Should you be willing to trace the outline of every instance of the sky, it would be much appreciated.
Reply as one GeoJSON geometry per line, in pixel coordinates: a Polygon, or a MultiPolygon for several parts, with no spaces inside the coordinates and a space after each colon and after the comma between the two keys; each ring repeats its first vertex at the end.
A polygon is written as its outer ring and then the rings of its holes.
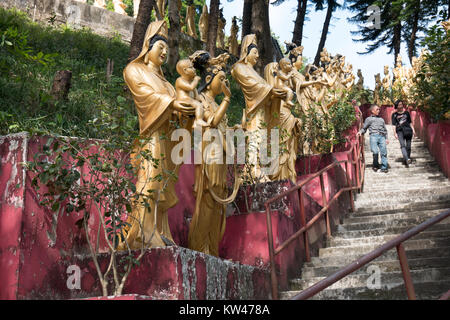
{"type": "MultiPolygon", "coordinates": [[[[394,55],[386,53],[390,50],[386,47],[381,47],[371,54],[364,55],[360,55],[356,52],[364,52],[366,44],[352,41],[352,36],[350,31],[357,31],[357,26],[350,23],[346,19],[354,14],[345,9],[339,9],[334,12],[325,45],[329,53],[332,55],[339,53],[346,56],[346,62],[352,64],[355,76],[358,69],[361,69],[364,80],[364,86],[373,89],[375,81],[373,75],[380,73],[382,79],[384,65],[388,65],[390,69],[392,79],[392,69],[394,62],[394,55]]],[[[283,50],[285,49],[284,45],[284,41],[291,42],[296,15],[297,0],[287,0],[282,4],[278,6],[269,5],[270,24],[271,30],[279,39],[283,50]]],[[[302,44],[304,47],[303,56],[308,58],[309,63],[313,62],[319,42],[326,13],[326,9],[316,12],[313,6],[310,6],[308,15],[309,21],[305,21],[302,44]]],[[[242,18],[243,0],[236,0],[229,2],[226,0],[221,0],[221,6],[227,22],[225,29],[227,37],[230,33],[231,22],[233,15],[242,18]]],[[[403,63],[406,67],[410,67],[406,47],[402,43],[401,54],[403,63]]],[[[207,0],[208,8],[211,0],[207,0]]]]}

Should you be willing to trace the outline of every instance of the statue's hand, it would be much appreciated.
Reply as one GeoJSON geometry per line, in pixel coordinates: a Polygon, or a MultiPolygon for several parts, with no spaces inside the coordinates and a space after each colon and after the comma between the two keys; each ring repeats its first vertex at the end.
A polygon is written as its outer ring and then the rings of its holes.
{"type": "Polygon", "coordinates": [[[284,90],[275,88],[273,88],[272,91],[272,96],[275,97],[282,99],[284,99],[285,98],[287,94],[284,90]]]}
{"type": "Polygon", "coordinates": [[[195,114],[195,108],[184,103],[178,101],[174,101],[172,106],[175,110],[180,112],[185,115],[191,115],[195,114]]]}
{"type": "Polygon", "coordinates": [[[228,80],[224,80],[222,83],[222,91],[226,97],[231,97],[230,85],[229,84],[228,80]]]}

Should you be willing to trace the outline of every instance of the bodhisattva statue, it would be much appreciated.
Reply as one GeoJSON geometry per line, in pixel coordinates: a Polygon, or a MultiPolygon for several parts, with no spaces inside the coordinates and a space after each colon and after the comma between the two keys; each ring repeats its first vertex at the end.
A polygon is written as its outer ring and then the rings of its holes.
{"type": "MultiPolygon", "coordinates": [[[[289,53],[289,57],[296,72],[293,73],[292,81],[297,97],[297,103],[295,109],[299,115],[306,114],[309,112],[310,102],[307,97],[308,97],[313,85],[322,81],[320,80],[310,81],[306,81],[305,77],[300,71],[303,66],[303,58],[302,54],[304,47],[302,46],[298,46],[293,43],[286,43],[286,47],[289,53]]],[[[310,148],[308,143],[306,143],[306,138],[305,133],[301,131],[302,124],[300,118],[296,118],[298,131],[293,131],[298,141],[303,141],[303,145],[301,147],[301,154],[310,154],[310,148]]],[[[289,156],[291,161],[294,159],[292,155],[289,156]]]]}
{"type": "Polygon", "coordinates": [[[380,78],[380,74],[379,73],[375,75],[375,83],[373,103],[377,105],[380,105],[380,90],[382,86],[380,78]]]}
{"type": "MultiPolygon", "coordinates": [[[[297,180],[297,174],[295,169],[295,165],[297,157],[298,143],[301,132],[301,121],[292,114],[291,110],[294,105],[291,100],[291,97],[288,97],[284,100],[277,99],[276,102],[279,106],[279,115],[277,125],[279,129],[279,143],[278,170],[270,175],[271,181],[289,179],[295,184],[297,180]]],[[[271,85],[286,92],[293,92],[293,83],[292,79],[297,71],[292,72],[292,65],[290,59],[284,58],[278,63],[274,62],[267,65],[264,71],[266,81],[271,85]],[[290,74],[288,81],[283,76],[281,79],[282,85],[280,85],[280,74],[290,74]],[[286,67],[287,64],[291,67],[286,67]]]]}
{"type": "MultiPolygon", "coordinates": [[[[180,113],[187,116],[194,114],[194,108],[176,103],[176,92],[174,88],[165,78],[161,68],[167,57],[167,29],[164,20],[152,22],[148,27],[144,39],[142,50],[138,57],[127,65],[123,73],[124,79],[132,94],[137,109],[141,138],[150,140],[142,146],[139,140],[135,142],[135,150],[132,156],[132,163],[137,172],[136,190],[139,195],[139,200],[133,203],[131,213],[127,221],[131,226],[124,230],[125,241],[121,242],[119,249],[126,250],[128,246],[132,249],[138,249],[147,244],[152,247],[170,245],[174,244],[168,222],[167,210],[176,205],[178,200],[175,191],[175,180],[172,174],[177,174],[178,168],[171,159],[171,152],[175,144],[170,138],[172,133],[176,128],[180,113]],[[155,161],[142,157],[142,152],[149,152],[155,161]],[[143,204],[144,195],[149,195],[148,206],[143,204]],[[161,139],[161,137],[169,137],[169,139],[161,139]]],[[[189,123],[178,123],[182,127],[188,127],[189,123]]]]}
{"type": "Polygon", "coordinates": [[[225,34],[224,29],[226,24],[226,20],[224,18],[220,17],[219,17],[218,21],[217,32],[217,47],[221,49],[225,49],[225,34]]]}
{"type": "Polygon", "coordinates": [[[389,71],[389,67],[390,66],[386,65],[384,67],[384,77],[382,80],[383,95],[383,99],[382,104],[385,105],[389,105],[393,104],[393,103],[389,97],[388,93],[390,92],[392,84],[391,81],[391,79],[389,71]]]}
{"type": "Polygon", "coordinates": [[[237,35],[239,31],[239,28],[237,24],[237,18],[233,17],[232,21],[232,25],[230,31],[230,36],[228,39],[228,50],[230,53],[236,57],[238,57],[239,53],[238,46],[237,35]]]}
{"type": "Polygon", "coordinates": [[[207,40],[208,28],[209,20],[208,22],[209,17],[207,5],[205,4],[203,7],[202,13],[199,19],[199,29],[200,37],[201,41],[206,42],[207,40]]]}
{"type": "Polygon", "coordinates": [[[356,84],[356,88],[358,91],[362,91],[364,88],[364,77],[363,77],[361,69],[358,69],[357,72],[358,80],[356,84]]]}
{"type": "Polygon", "coordinates": [[[197,39],[198,38],[195,25],[195,8],[193,4],[192,4],[188,6],[186,12],[186,31],[188,35],[195,39],[197,39]]]}
{"type": "Polygon", "coordinates": [[[204,137],[208,136],[208,131],[212,129],[219,136],[212,139],[204,139],[202,145],[202,163],[195,165],[195,180],[194,191],[196,198],[196,204],[188,235],[188,248],[218,257],[219,251],[219,244],[225,231],[226,215],[226,204],[231,203],[234,199],[239,188],[239,178],[235,176],[234,190],[231,195],[227,198],[228,189],[227,184],[227,165],[225,161],[227,147],[226,140],[227,121],[226,112],[229,105],[231,94],[230,87],[226,77],[225,65],[219,61],[223,59],[214,60],[209,58],[209,53],[204,51],[198,51],[189,58],[201,69],[206,70],[203,86],[200,90],[199,99],[204,107],[204,121],[211,121],[210,128],[204,128],[204,137]],[[216,104],[216,96],[223,93],[224,97],[220,105],[216,104]]]}
{"type": "Polygon", "coordinates": [[[242,89],[245,100],[246,106],[243,113],[242,126],[247,132],[249,139],[248,155],[249,155],[247,163],[254,166],[250,175],[261,182],[267,182],[269,179],[267,175],[262,172],[258,158],[262,140],[262,133],[261,129],[265,128],[271,130],[273,119],[272,112],[279,114],[279,110],[271,110],[272,100],[283,99],[286,95],[284,91],[273,87],[255,71],[254,67],[258,60],[259,55],[256,43],[256,34],[248,34],[242,40],[240,56],[239,60],[233,65],[231,74],[242,89]]]}

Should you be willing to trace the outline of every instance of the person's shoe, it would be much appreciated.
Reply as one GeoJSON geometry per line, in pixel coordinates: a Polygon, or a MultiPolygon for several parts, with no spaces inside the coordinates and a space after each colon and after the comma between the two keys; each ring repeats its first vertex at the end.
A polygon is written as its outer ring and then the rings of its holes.
{"type": "Polygon", "coordinates": [[[378,172],[379,168],[378,167],[374,167],[371,169],[375,172],[378,172]]]}
{"type": "Polygon", "coordinates": [[[408,165],[412,163],[412,159],[409,159],[406,161],[408,165]]]}
{"type": "Polygon", "coordinates": [[[380,172],[384,173],[388,173],[389,172],[388,169],[381,169],[380,172]]]}
{"type": "Polygon", "coordinates": [[[409,168],[409,164],[408,161],[404,161],[404,164],[406,168],[409,168]]]}

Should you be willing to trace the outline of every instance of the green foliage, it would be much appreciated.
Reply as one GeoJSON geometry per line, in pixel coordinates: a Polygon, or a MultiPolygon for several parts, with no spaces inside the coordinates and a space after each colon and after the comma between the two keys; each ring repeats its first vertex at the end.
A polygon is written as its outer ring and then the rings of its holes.
{"type": "Polygon", "coordinates": [[[0,70],[0,134],[7,134],[21,131],[40,132],[52,132],[60,135],[103,138],[103,132],[95,131],[89,123],[92,119],[100,117],[104,105],[116,106],[119,94],[127,100],[128,119],[135,119],[135,113],[131,97],[124,90],[124,84],[121,73],[126,64],[129,47],[118,40],[100,37],[85,29],[75,31],[66,26],[56,28],[51,26],[44,27],[30,21],[25,14],[14,10],[5,10],[0,8],[0,70]],[[59,70],[72,70],[72,84],[67,101],[54,101],[50,93],[54,75],[59,70]],[[106,82],[106,62],[108,58],[114,60],[115,70],[110,82],[106,82]]]}
{"type": "Polygon", "coordinates": [[[450,54],[450,39],[449,32],[447,32],[439,25],[434,25],[428,32],[422,44],[429,51],[425,53],[423,63],[420,70],[414,80],[413,93],[414,91],[415,100],[419,103],[419,107],[429,113],[433,120],[446,119],[450,119],[450,95],[449,91],[450,75],[450,65],[448,61],[450,54]]]}

